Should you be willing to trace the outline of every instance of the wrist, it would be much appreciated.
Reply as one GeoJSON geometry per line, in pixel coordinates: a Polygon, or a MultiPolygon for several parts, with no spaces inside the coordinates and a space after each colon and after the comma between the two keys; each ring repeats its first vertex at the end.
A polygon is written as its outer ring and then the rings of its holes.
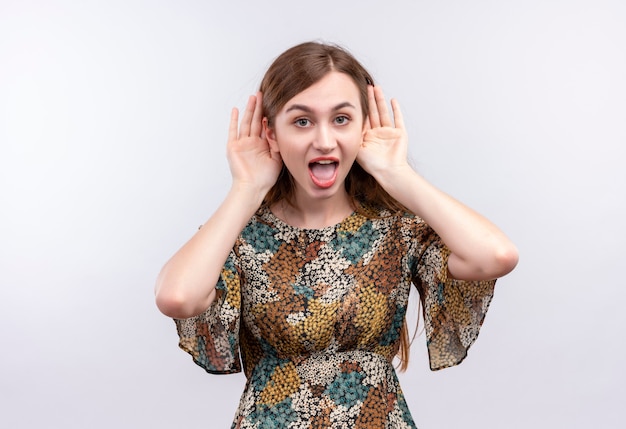
{"type": "Polygon", "coordinates": [[[242,182],[233,182],[227,197],[236,201],[244,207],[254,208],[254,212],[260,206],[269,190],[259,186],[258,184],[242,182]]]}
{"type": "Polygon", "coordinates": [[[395,189],[402,189],[413,182],[419,176],[409,164],[400,165],[391,167],[370,173],[376,180],[388,193],[392,194],[395,189]]]}

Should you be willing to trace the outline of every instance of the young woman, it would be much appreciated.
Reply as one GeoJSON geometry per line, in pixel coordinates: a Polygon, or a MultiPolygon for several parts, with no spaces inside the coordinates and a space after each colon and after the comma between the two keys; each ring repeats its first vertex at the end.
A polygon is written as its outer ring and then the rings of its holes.
{"type": "Polygon", "coordinates": [[[222,204],[197,233],[164,266],[156,286],[156,303],[163,313],[175,319],[182,349],[192,354],[194,361],[210,373],[231,373],[243,370],[248,380],[232,428],[416,428],[401,391],[392,362],[397,355],[403,368],[407,367],[408,347],[405,313],[411,282],[416,286],[422,301],[431,370],[459,364],[476,338],[491,299],[496,279],[514,269],[518,258],[516,248],[499,229],[483,217],[432,186],[407,164],[407,136],[399,104],[393,99],[389,113],[383,93],[366,70],[346,50],[326,44],[304,43],[286,51],[270,66],[256,95],[250,97],[240,123],[237,108],[232,111],[228,142],[228,156],[233,186],[222,204]]]}

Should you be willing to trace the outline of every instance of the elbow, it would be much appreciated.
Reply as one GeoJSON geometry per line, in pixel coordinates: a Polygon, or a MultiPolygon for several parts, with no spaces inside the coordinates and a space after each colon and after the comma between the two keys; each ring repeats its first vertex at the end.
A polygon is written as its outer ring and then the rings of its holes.
{"type": "Polygon", "coordinates": [[[156,305],[160,312],[169,317],[177,319],[187,319],[198,315],[208,308],[214,295],[213,291],[207,300],[195,299],[180,292],[180,288],[174,287],[165,288],[161,286],[157,286],[155,298],[156,305]]]}
{"type": "Polygon", "coordinates": [[[496,278],[501,277],[509,273],[517,266],[519,259],[519,253],[516,247],[512,243],[502,247],[495,252],[494,259],[494,269],[495,275],[492,277],[496,278]]]}
{"type": "Polygon", "coordinates": [[[480,281],[493,280],[502,277],[509,273],[516,267],[519,257],[517,248],[510,243],[505,246],[497,246],[481,253],[472,259],[462,259],[457,254],[451,253],[448,263],[448,267],[449,273],[453,279],[468,281],[480,281]]]}
{"type": "Polygon", "coordinates": [[[160,312],[169,317],[179,319],[184,319],[190,317],[186,308],[186,302],[180,295],[171,293],[166,293],[162,291],[157,291],[155,299],[156,301],[156,305],[160,312]]]}

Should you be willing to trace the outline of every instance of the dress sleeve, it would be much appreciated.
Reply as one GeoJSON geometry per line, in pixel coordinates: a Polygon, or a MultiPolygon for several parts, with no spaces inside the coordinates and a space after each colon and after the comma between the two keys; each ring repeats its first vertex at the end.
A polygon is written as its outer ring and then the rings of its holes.
{"type": "Polygon", "coordinates": [[[221,272],[216,288],[216,297],[209,308],[199,315],[188,319],[174,319],[180,340],[179,347],[193,356],[194,362],[210,373],[217,374],[227,374],[241,372],[241,366],[239,347],[240,303],[240,277],[237,267],[235,251],[231,252],[221,272]]]}
{"type": "Polygon", "coordinates": [[[449,277],[448,262],[450,251],[432,229],[422,222],[418,229],[416,262],[413,269],[413,281],[419,290],[422,303],[430,367],[433,371],[457,365],[463,361],[469,348],[477,338],[493,295],[496,280],[482,281],[468,281],[456,280],[449,277]]]}

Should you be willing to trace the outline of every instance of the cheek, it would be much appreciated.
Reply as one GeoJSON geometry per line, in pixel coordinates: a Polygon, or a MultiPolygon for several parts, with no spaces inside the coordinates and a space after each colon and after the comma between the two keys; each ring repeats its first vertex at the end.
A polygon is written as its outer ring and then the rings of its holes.
{"type": "Polygon", "coordinates": [[[364,137],[366,130],[364,129],[359,129],[355,130],[351,140],[351,143],[356,150],[360,149],[362,145],[364,137]]]}
{"type": "Polygon", "coordinates": [[[300,130],[298,130],[287,128],[282,128],[274,133],[275,143],[281,154],[297,154],[302,152],[306,149],[307,143],[310,139],[310,136],[300,130]]]}
{"type": "Polygon", "coordinates": [[[276,150],[279,151],[284,162],[291,163],[298,159],[303,158],[303,154],[298,145],[297,142],[289,138],[285,135],[283,135],[278,139],[276,141],[276,150]]]}

